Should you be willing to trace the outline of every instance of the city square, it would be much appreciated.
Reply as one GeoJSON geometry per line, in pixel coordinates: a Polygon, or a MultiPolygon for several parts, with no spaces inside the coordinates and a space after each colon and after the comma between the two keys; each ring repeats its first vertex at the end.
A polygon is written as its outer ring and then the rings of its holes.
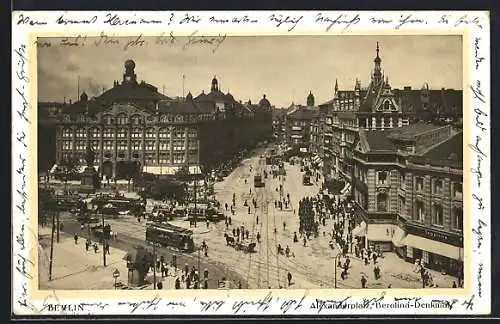
{"type": "MultiPolygon", "coordinates": [[[[463,286],[463,219],[462,90],[429,83],[394,88],[388,77],[403,72],[382,70],[384,43],[374,36],[369,38],[371,52],[363,53],[366,61],[370,63],[369,80],[352,79],[352,84],[345,85],[333,76],[328,100],[317,104],[315,90],[301,89],[306,104],[295,103],[295,88],[288,105],[273,103],[273,88],[245,102],[222,87],[223,79],[215,73],[206,77],[208,88],[197,94],[185,90],[186,75],[182,74],[182,96],[137,79],[139,71],[145,74],[139,57],[111,63],[123,70],[122,80],[115,79],[108,90],[87,84],[77,77],[77,100],[38,101],[39,225],[39,289],[264,289],[457,288],[463,286]]],[[[461,41],[443,37],[443,41],[459,45],[461,41]]]]}

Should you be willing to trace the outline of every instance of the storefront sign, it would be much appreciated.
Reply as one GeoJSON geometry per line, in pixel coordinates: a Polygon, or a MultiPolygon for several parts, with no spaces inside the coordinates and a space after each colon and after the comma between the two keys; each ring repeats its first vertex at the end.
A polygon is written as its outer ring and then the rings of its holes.
{"type": "Polygon", "coordinates": [[[423,237],[432,240],[437,241],[459,247],[463,247],[463,237],[459,235],[451,233],[447,233],[416,225],[417,224],[407,223],[406,228],[407,226],[407,233],[423,237]]]}

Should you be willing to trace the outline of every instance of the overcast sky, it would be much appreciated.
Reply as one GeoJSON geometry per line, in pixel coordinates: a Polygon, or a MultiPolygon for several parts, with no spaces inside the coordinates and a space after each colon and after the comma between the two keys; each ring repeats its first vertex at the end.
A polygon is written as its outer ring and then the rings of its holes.
{"type": "Polygon", "coordinates": [[[187,38],[177,38],[174,46],[158,45],[154,37],[146,37],[144,45],[124,49],[125,45],[134,38],[116,38],[120,44],[95,46],[96,39],[87,39],[84,46],[59,46],[61,39],[45,39],[53,45],[38,48],[38,101],[62,101],[64,97],[74,100],[77,96],[77,80],[80,75],[80,90],[94,96],[112,87],[114,80],[122,80],[125,59],[135,60],[137,78],[158,87],[160,93],[165,86],[165,94],[172,97],[182,96],[182,75],[185,75],[185,94],[189,91],[196,97],[202,90],[209,91],[212,78],[216,75],[223,91],[231,93],[238,100],[257,102],[265,93],[272,104],[282,108],[294,103],[305,104],[308,93],[312,91],[318,104],[328,100],[332,97],[335,80],[338,79],[340,89],[352,89],[356,78],[360,79],[363,87],[369,83],[375,55],[376,42],[379,41],[383,69],[393,87],[411,86],[419,89],[426,81],[432,89],[462,88],[462,41],[460,36],[263,36],[257,37],[228,37],[214,53],[211,45],[194,45],[184,48],[187,38]]]}

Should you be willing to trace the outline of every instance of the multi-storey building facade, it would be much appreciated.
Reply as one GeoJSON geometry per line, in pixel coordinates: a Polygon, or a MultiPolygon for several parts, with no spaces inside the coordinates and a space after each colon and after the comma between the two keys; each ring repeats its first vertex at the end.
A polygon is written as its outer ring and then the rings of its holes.
{"type": "Polygon", "coordinates": [[[363,237],[366,245],[376,246],[385,251],[395,250],[401,257],[412,262],[417,259],[422,260],[431,268],[457,275],[462,271],[463,261],[463,195],[462,132],[455,132],[451,126],[438,126],[425,123],[417,123],[413,125],[387,131],[369,131],[361,130],[354,152],[354,169],[352,183],[353,197],[355,201],[357,226],[353,231],[353,235],[363,237]]]}
{"type": "Polygon", "coordinates": [[[307,106],[293,104],[289,107],[285,117],[285,142],[293,149],[302,153],[306,153],[308,154],[316,151],[316,145],[319,135],[319,125],[318,121],[319,117],[319,108],[314,105],[314,95],[310,92],[307,98],[307,106]]]}
{"type": "Polygon", "coordinates": [[[324,168],[325,175],[335,178],[339,177],[350,181],[353,170],[353,149],[360,130],[388,130],[408,125],[419,120],[434,121],[444,119],[450,122],[461,120],[462,104],[462,91],[452,90],[430,90],[427,84],[420,90],[412,90],[411,87],[406,87],[402,90],[394,89],[390,86],[388,77],[383,74],[381,64],[380,50],[377,42],[374,66],[371,76],[371,80],[367,88],[362,88],[359,80],[355,81],[353,90],[340,90],[336,81],[333,99],[320,105],[321,109],[325,111],[323,148],[324,168]]]}
{"type": "Polygon", "coordinates": [[[223,94],[218,88],[218,81],[214,77],[210,94],[200,94],[196,99],[189,93],[185,98],[173,99],[159,93],[156,87],[144,82],[138,83],[134,71],[136,63],[127,59],[122,83],[115,81],[113,87],[99,96],[91,99],[83,92],[79,100],[57,114],[56,147],[56,165],[68,157],[77,157],[83,165],[86,150],[88,146],[96,152],[95,167],[108,178],[120,178],[124,176],[124,163],[132,162],[143,172],[158,174],[174,174],[180,166],[188,164],[191,173],[201,173],[200,167],[211,168],[225,157],[247,143],[271,136],[271,114],[269,102],[261,101],[262,105],[254,112],[250,113],[229,94],[223,94]]]}
{"type": "Polygon", "coordinates": [[[283,141],[285,138],[286,130],[285,125],[285,121],[286,109],[274,108],[272,112],[273,134],[274,138],[279,141],[283,141]]]}

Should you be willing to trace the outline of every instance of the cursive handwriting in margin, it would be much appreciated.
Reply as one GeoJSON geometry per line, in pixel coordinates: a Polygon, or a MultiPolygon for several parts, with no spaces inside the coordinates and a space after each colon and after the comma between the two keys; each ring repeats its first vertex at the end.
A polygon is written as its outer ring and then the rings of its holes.
{"type": "MultiPolygon", "coordinates": [[[[28,154],[30,147],[27,138],[26,127],[30,124],[29,113],[31,106],[28,100],[28,87],[30,80],[27,69],[28,63],[27,48],[26,44],[21,44],[13,46],[13,55],[15,64],[13,65],[14,87],[13,101],[15,113],[13,122],[14,141],[13,167],[14,205],[14,215],[15,219],[13,231],[14,238],[15,237],[13,258],[15,272],[21,276],[16,278],[14,284],[14,288],[17,292],[16,297],[16,304],[33,312],[35,309],[33,305],[30,301],[28,288],[30,282],[33,278],[34,261],[30,259],[30,249],[26,248],[31,244],[27,241],[28,223],[28,214],[27,207],[29,198],[28,189],[28,154]]],[[[27,16],[20,14],[17,24],[42,25],[42,21],[34,20],[27,16]]]]}

